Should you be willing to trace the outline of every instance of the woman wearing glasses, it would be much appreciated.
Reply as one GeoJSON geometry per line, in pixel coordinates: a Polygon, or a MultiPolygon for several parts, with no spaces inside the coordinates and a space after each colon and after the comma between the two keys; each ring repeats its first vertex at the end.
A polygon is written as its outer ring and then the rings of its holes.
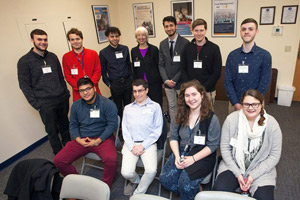
{"type": "Polygon", "coordinates": [[[220,126],[218,118],[212,111],[211,105],[204,88],[198,80],[192,80],[181,85],[178,101],[177,113],[175,121],[172,121],[170,131],[170,146],[173,152],[168,159],[163,169],[159,179],[162,185],[167,189],[175,193],[179,194],[182,200],[193,200],[195,196],[199,191],[199,185],[204,178],[213,170],[216,160],[216,151],[218,148],[220,140],[220,126]]]}
{"type": "Polygon", "coordinates": [[[251,196],[258,200],[270,200],[274,199],[274,189],[276,182],[276,171],[275,167],[279,161],[281,153],[282,139],[281,131],[278,123],[272,116],[268,115],[264,109],[263,102],[263,96],[256,90],[247,90],[244,94],[241,100],[242,104],[242,109],[231,114],[227,117],[223,125],[222,132],[221,142],[220,146],[223,159],[219,165],[218,174],[213,190],[234,192],[239,186],[243,194],[250,192],[251,196]]]}

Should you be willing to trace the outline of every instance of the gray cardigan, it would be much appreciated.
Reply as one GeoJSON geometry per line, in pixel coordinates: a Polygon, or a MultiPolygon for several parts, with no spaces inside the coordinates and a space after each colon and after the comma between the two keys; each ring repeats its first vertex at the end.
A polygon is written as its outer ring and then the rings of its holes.
{"type": "MultiPolygon", "coordinates": [[[[253,195],[257,188],[257,187],[269,185],[276,185],[276,176],[277,176],[275,167],[279,161],[281,155],[282,141],[282,135],[281,130],[277,121],[273,117],[269,115],[262,146],[260,150],[255,157],[246,171],[247,174],[251,176],[254,180],[250,188],[251,195],[253,195]]],[[[231,170],[236,177],[241,176],[241,171],[236,163],[235,154],[236,148],[231,146],[230,143],[231,138],[237,139],[238,129],[239,116],[239,112],[237,111],[230,114],[226,119],[223,125],[222,129],[221,142],[220,147],[223,160],[221,162],[218,171],[218,175],[227,170],[231,170]]]]}

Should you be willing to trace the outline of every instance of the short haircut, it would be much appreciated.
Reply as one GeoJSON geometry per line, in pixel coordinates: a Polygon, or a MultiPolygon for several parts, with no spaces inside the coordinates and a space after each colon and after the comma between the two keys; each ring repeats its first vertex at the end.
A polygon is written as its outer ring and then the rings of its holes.
{"type": "Polygon", "coordinates": [[[176,25],[175,26],[177,25],[177,21],[176,21],[175,17],[171,16],[167,16],[163,18],[163,25],[164,27],[164,23],[167,21],[168,22],[172,22],[176,25]]]}
{"type": "Polygon", "coordinates": [[[90,78],[80,78],[79,80],[78,78],[77,85],[78,90],[80,86],[89,84],[90,85],[93,87],[94,87],[94,83],[92,82],[90,78]]]}
{"type": "Polygon", "coordinates": [[[254,23],[256,25],[256,29],[258,29],[258,24],[256,20],[252,18],[246,18],[246,19],[242,21],[241,26],[244,24],[249,23],[254,23]]]}
{"type": "Polygon", "coordinates": [[[70,40],[69,35],[72,34],[78,35],[81,39],[83,39],[83,35],[81,31],[76,28],[74,28],[70,29],[67,33],[67,39],[70,40]]]}
{"type": "Polygon", "coordinates": [[[47,33],[43,30],[39,29],[33,29],[35,30],[31,31],[30,36],[32,40],[34,37],[34,35],[46,35],[47,37],[47,33]]]}
{"type": "Polygon", "coordinates": [[[115,34],[119,34],[117,35],[121,36],[121,32],[120,32],[119,28],[115,27],[108,27],[105,32],[105,36],[108,37],[110,33],[115,34]]]}
{"type": "Polygon", "coordinates": [[[135,38],[137,38],[137,36],[140,32],[141,34],[146,36],[146,40],[148,41],[148,31],[145,27],[141,26],[137,28],[135,32],[135,38]]]}
{"type": "Polygon", "coordinates": [[[194,20],[192,24],[192,31],[196,26],[203,25],[204,25],[204,28],[207,29],[207,22],[203,19],[199,18],[195,20],[194,20]]]}
{"type": "Polygon", "coordinates": [[[146,90],[148,87],[148,83],[143,79],[135,79],[132,84],[132,86],[141,86],[142,85],[146,90]]]}

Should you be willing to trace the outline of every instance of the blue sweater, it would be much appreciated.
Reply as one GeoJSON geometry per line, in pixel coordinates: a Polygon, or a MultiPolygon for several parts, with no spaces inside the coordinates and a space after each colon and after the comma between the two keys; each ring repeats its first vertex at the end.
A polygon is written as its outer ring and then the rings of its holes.
{"type": "Polygon", "coordinates": [[[80,99],[74,102],[71,108],[70,121],[70,132],[73,138],[80,137],[99,137],[103,141],[113,134],[113,133],[117,128],[118,121],[117,116],[117,109],[114,103],[110,100],[96,93],[96,99],[94,103],[90,105],[85,103],[84,99],[80,99]],[[90,110],[95,108],[100,110],[100,118],[90,118],[90,110]]]}

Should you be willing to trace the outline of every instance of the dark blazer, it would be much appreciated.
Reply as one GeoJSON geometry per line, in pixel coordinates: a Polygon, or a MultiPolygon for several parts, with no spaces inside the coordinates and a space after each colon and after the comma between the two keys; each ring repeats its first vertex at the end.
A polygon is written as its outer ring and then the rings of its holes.
{"type": "Polygon", "coordinates": [[[139,45],[131,49],[131,57],[133,72],[133,78],[136,79],[141,78],[139,79],[144,79],[144,72],[146,75],[147,79],[150,84],[156,82],[160,82],[162,81],[160,76],[158,67],[159,57],[159,51],[157,47],[148,43],[148,49],[146,53],[144,59],[142,56],[139,49],[139,45]],[[134,64],[135,61],[140,61],[140,67],[135,67],[134,64]]]}
{"type": "MultiPolygon", "coordinates": [[[[175,88],[175,89],[179,89],[181,84],[181,79],[180,62],[173,62],[173,58],[171,58],[169,49],[169,45],[168,38],[167,38],[160,43],[159,60],[159,69],[161,77],[164,83],[167,80],[172,80],[176,82],[177,84],[175,88]]],[[[176,54],[181,55],[184,46],[189,43],[189,41],[178,34],[178,37],[175,46],[174,51],[174,55],[176,54]]],[[[165,83],[165,87],[167,87],[168,89],[168,87],[165,83]]]]}

